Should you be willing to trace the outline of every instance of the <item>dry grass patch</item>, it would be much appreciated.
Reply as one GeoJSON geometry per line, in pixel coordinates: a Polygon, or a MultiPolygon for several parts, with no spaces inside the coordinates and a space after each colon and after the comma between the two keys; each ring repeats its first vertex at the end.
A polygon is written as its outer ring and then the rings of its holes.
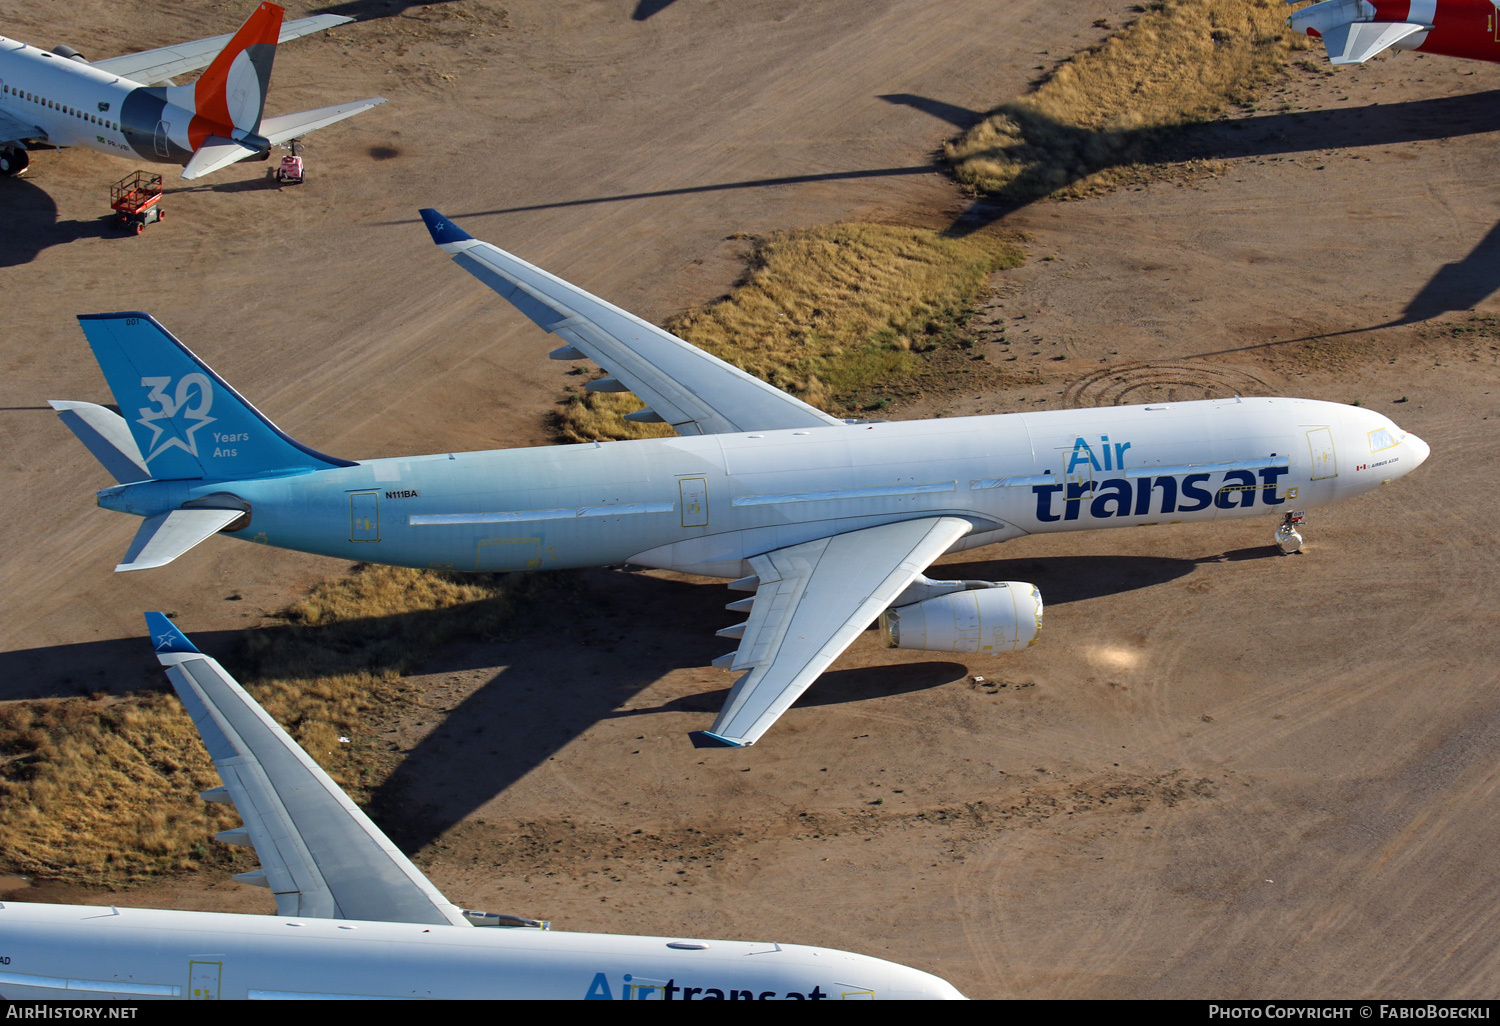
{"type": "MultiPolygon", "coordinates": [[[[169,691],[0,705],[0,862],[10,871],[40,878],[117,885],[216,862],[239,872],[254,864],[253,858],[209,841],[213,833],[239,824],[231,807],[201,802],[196,793],[220,783],[195,728],[174,694],[169,691]]],[[[517,602],[547,582],[547,575],[461,575],[371,565],[322,583],[282,613],[283,624],[247,633],[242,651],[225,665],[269,712],[358,801],[395,768],[367,742],[373,720],[386,718],[392,704],[408,700],[398,680],[458,636],[490,634],[503,628],[517,602]]]]}
{"type": "MultiPolygon", "coordinates": [[[[757,244],[746,281],[724,299],[673,318],[664,326],[679,337],[818,407],[840,416],[850,413],[849,397],[912,373],[920,361],[919,354],[954,341],[975,310],[974,303],[993,271],[1018,265],[1025,257],[1015,244],[984,233],[957,239],[929,229],[848,223],[775,234],[757,244]]],[[[578,392],[566,402],[557,416],[557,432],[569,442],[673,435],[668,425],[627,422],[621,417],[643,407],[631,394],[578,392]]]]}
{"type": "Polygon", "coordinates": [[[56,702],[10,703],[0,710],[0,858],[13,871],[42,878],[110,882],[189,868],[213,857],[207,843],[212,833],[238,824],[232,812],[196,799],[196,792],[220,783],[193,726],[174,696],[146,693],[116,701],[72,699],[56,702]]]}
{"type": "Polygon", "coordinates": [[[1285,27],[1288,9],[1280,0],[1162,0],[1135,7],[1142,15],[1104,43],[1076,54],[1045,80],[1033,94],[1005,104],[944,149],[958,179],[975,190],[1021,203],[1049,194],[1084,195],[1110,184],[1113,169],[1148,159],[1166,130],[1208,119],[1233,102],[1244,102],[1283,67],[1292,53],[1317,44],[1285,27]]]}

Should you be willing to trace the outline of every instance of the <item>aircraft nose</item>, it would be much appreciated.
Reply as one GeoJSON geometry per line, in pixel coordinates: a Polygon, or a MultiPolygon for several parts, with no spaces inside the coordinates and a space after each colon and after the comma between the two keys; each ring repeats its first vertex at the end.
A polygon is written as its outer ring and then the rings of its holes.
{"type": "Polygon", "coordinates": [[[920,973],[920,979],[915,978],[905,981],[910,989],[912,996],[925,1000],[968,1000],[959,990],[946,980],[931,974],[920,973]]]}
{"type": "Polygon", "coordinates": [[[883,964],[889,969],[888,987],[892,996],[908,999],[931,1000],[968,1000],[959,990],[943,978],[908,966],[888,962],[883,964]]]}
{"type": "Polygon", "coordinates": [[[1410,469],[1414,469],[1425,461],[1430,454],[1430,446],[1417,436],[1413,434],[1407,434],[1405,441],[1413,457],[1413,462],[1410,469]]]}

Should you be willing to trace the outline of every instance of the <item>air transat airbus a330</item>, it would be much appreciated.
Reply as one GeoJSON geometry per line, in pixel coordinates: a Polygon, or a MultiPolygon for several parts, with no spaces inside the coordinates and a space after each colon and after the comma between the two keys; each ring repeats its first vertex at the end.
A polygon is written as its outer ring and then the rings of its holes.
{"type": "Polygon", "coordinates": [[[147,613],[147,625],[159,659],[198,729],[224,784],[202,794],[207,801],[232,802],[245,825],[216,835],[224,843],[252,846],[262,866],[235,878],[273,891],[276,916],[0,902],[0,996],[10,1000],[489,998],[628,1000],[695,1000],[962,999],[960,992],[937,976],[884,960],[837,950],[783,944],[552,932],[546,923],[521,917],[463,910],[451,903],[214,659],[204,655],[161,613],[147,613]]]}
{"type": "Polygon", "coordinates": [[[751,594],[728,605],[748,620],[718,633],[739,645],[714,665],[744,671],[711,729],[691,735],[698,746],[751,745],[874,619],[881,617],[890,645],[928,651],[999,654],[1034,643],[1043,620],[1040,594],[1027,582],[929,581],[922,571],[942,554],[1030,534],[1274,515],[1284,520],[1277,540],[1295,548],[1294,512],[1365,493],[1416,469],[1429,447],[1374,410],[1295,398],[1243,398],[920,421],[866,423],[841,421],[496,247],[475,239],[432,210],[422,211],[435,242],[459,264],[564,343],[552,357],[594,360],[610,372],[589,389],[633,392],[649,405],[631,418],[670,423],[680,437],[352,461],[317,453],[282,433],[151,317],[132,312],[80,316],[80,322],[124,417],[95,404],[53,401],[55,410],[120,483],[97,493],[99,506],[146,518],[117,571],[162,566],[213,534],[360,561],[470,571],[505,571],[631,564],[734,579],[729,588],[751,594]]]}
{"type": "MultiPolygon", "coordinates": [[[[1492,0],[1323,0],[1294,12],[1287,22],[1296,31],[1323,39],[1331,64],[1360,64],[1388,49],[1403,50],[1495,62],[1500,60],[1500,11],[1492,0]]],[[[1301,0],[1285,0],[1290,4],[1301,0]]]]}
{"type": "Polygon", "coordinates": [[[354,20],[325,14],[283,24],[284,8],[263,2],[235,33],[89,63],[69,46],[46,51],[0,35],[0,176],[18,174],[29,165],[26,145],[81,146],[129,159],[183,165],[182,178],[195,179],[243,159],[264,156],[273,147],[383,103],[380,97],[291,114],[262,118],[277,43],[354,20]],[[207,69],[192,85],[173,85],[171,79],[201,68],[207,69]]]}

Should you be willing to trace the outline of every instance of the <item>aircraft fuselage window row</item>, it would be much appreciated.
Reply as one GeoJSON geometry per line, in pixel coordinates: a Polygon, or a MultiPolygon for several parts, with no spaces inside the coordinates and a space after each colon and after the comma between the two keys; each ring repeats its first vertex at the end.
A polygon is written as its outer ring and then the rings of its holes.
{"type": "Polygon", "coordinates": [[[97,125],[119,131],[118,123],[106,120],[71,107],[64,106],[40,97],[35,94],[12,89],[6,84],[3,88],[5,94],[14,95],[21,99],[42,104],[50,109],[59,110],[97,125]]]}

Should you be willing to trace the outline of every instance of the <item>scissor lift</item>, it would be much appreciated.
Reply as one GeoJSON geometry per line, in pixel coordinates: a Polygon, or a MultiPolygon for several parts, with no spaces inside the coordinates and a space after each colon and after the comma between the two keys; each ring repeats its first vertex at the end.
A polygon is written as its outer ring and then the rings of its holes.
{"type": "Polygon", "coordinates": [[[111,206],[115,210],[114,225],[139,235],[147,224],[163,219],[164,214],[159,204],[163,194],[162,176],[139,170],[121,179],[111,187],[111,206]]]}

